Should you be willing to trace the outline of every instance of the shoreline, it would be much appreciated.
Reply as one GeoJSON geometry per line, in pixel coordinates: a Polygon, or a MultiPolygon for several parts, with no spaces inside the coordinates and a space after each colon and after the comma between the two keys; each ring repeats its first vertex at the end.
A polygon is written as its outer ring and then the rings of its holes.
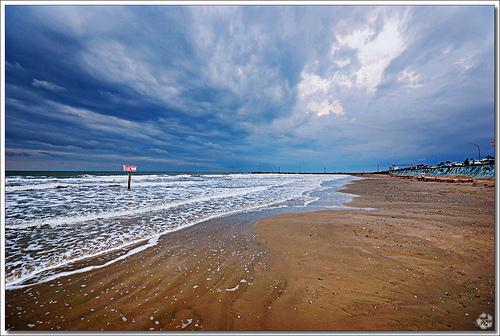
{"type": "MultiPolygon", "coordinates": [[[[135,250],[141,250],[152,239],[159,238],[177,231],[187,229],[198,224],[207,225],[217,224],[218,219],[251,213],[258,213],[261,211],[273,212],[276,208],[272,207],[268,210],[267,207],[286,202],[294,198],[289,198],[273,202],[244,208],[210,216],[193,222],[187,225],[135,240],[128,243],[89,255],[75,258],[34,272],[24,277],[17,279],[9,284],[5,283],[5,291],[24,288],[56,279],[60,277],[85,272],[84,268],[88,269],[104,267],[121,259],[121,257],[135,250]],[[38,278],[48,273],[48,279],[43,279],[34,283],[30,283],[30,280],[38,278]],[[96,260],[105,261],[100,263],[96,260]],[[55,270],[56,274],[52,274],[55,270]]],[[[316,200],[306,202],[305,207],[316,200]]],[[[346,178],[351,175],[345,175],[346,178]]],[[[290,212],[294,212],[293,208],[290,212]]]]}
{"type": "MultiPolygon", "coordinates": [[[[383,330],[395,329],[418,330],[475,330],[474,325],[455,318],[446,324],[441,320],[412,321],[411,317],[422,303],[411,301],[417,308],[404,307],[412,311],[403,324],[394,322],[394,316],[401,313],[396,310],[387,311],[384,303],[391,295],[386,295],[379,304],[380,294],[356,292],[356,281],[366,282],[371,279],[370,287],[382,286],[379,277],[390,276],[404,279],[415,291],[423,289],[421,283],[411,284],[412,278],[384,267],[402,265],[389,263],[417,257],[409,251],[382,258],[373,253],[381,248],[385,252],[391,251],[389,246],[382,245],[383,240],[360,236],[366,229],[371,230],[369,236],[379,234],[370,220],[385,228],[384,221],[397,221],[401,213],[387,210],[386,196],[373,194],[373,182],[394,184],[391,188],[423,188],[422,192],[438,194],[448,187],[461,194],[464,188],[475,188],[487,194],[482,205],[486,214],[476,220],[483,224],[484,233],[493,237],[494,221],[494,191],[479,186],[426,183],[404,181],[389,177],[368,178],[351,182],[340,191],[360,195],[344,205],[359,207],[369,205],[374,211],[350,210],[294,213],[263,218],[254,223],[251,219],[237,224],[221,219],[217,225],[194,225],[161,237],[156,245],[106,267],[41,284],[6,292],[6,327],[15,330],[299,330],[383,330]],[[366,275],[355,277],[362,267],[373,267],[374,259],[382,272],[373,279],[366,275]],[[305,255],[296,254],[301,247],[305,255]],[[345,292],[350,286],[353,293],[345,292]]],[[[436,256],[436,252],[449,251],[442,246],[438,249],[421,237],[409,238],[408,232],[393,229],[393,233],[403,238],[420,253],[436,256]]],[[[482,271],[485,279],[493,276],[493,241],[484,247],[473,245],[486,259],[479,263],[491,267],[491,272],[482,271]]],[[[489,309],[494,301],[488,285],[482,284],[480,290],[483,297],[492,298],[475,304],[474,309],[489,309]]],[[[409,213],[404,213],[405,224],[410,223],[413,235],[431,232],[428,224],[420,233],[409,213]]],[[[417,211],[416,217],[421,216],[419,207],[411,202],[405,209],[417,211]]],[[[467,275],[472,271],[464,264],[453,265],[467,275]]],[[[454,294],[457,284],[453,282],[447,292],[454,294]]],[[[450,214],[454,211],[467,212],[465,208],[455,209],[451,205],[450,214]]],[[[376,291],[386,294],[387,288],[379,287],[376,291]]],[[[449,312],[457,312],[458,307],[447,307],[449,312]]],[[[465,254],[463,260],[478,260],[465,254]]],[[[424,263],[427,272],[435,270],[424,263]]],[[[440,280],[431,272],[434,282],[440,280]]],[[[411,270],[418,278],[420,271],[411,270]]],[[[467,302],[473,320],[471,304],[467,302]]],[[[433,303],[435,307],[441,309],[439,304],[433,303]]]]}

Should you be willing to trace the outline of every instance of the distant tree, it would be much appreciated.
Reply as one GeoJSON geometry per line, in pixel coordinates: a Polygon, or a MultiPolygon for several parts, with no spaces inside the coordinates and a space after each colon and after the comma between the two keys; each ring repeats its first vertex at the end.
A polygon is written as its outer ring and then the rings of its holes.
{"type": "Polygon", "coordinates": [[[463,163],[464,165],[465,166],[469,166],[469,160],[470,159],[466,158],[463,163]]]}

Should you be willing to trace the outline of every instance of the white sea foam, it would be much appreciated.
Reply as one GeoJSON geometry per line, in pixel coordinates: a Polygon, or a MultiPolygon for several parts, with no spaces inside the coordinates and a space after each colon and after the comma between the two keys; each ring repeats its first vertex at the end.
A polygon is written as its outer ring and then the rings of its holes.
{"type": "Polygon", "coordinates": [[[74,224],[82,222],[103,219],[107,219],[117,217],[122,217],[164,210],[179,206],[197,202],[202,202],[217,199],[244,195],[250,193],[262,191],[266,190],[269,187],[254,187],[252,188],[242,188],[232,191],[217,192],[213,195],[202,197],[195,197],[181,201],[176,201],[162,205],[138,208],[132,210],[116,211],[102,213],[92,214],[84,216],[73,216],[57,217],[57,218],[44,221],[29,221],[7,226],[10,228],[20,227],[41,226],[47,225],[52,226],[74,224]]]}
{"type": "Polygon", "coordinates": [[[233,292],[239,289],[240,284],[237,284],[235,287],[231,288],[230,288],[224,289],[229,292],[233,292]]]}
{"type": "MultiPolygon", "coordinates": [[[[126,176],[113,175],[101,176],[94,175],[58,178],[54,177],[6,177],[6,266],[6,280],[8,288],[56,278],[68,274],[56,271],[74,262],[124,248],[213,218],[249,211],[286,208],[293,205],[299,207],[341,206],[340,197],[335,202],[322,200],[316,193],[325,190],[329,183],[343,184],[347,176],[309,175],[241,174],[199,175],[193,174],[173,175],[133,175],[132,190],[128,191],[125,186],[126,176]],[[64,188],[58,188],[53,186],[69,186],[64,188]]],[[[84,268],[73,272],[83,272],[93,268],[84,268]]],[[[102,267],[115,259],[94,267],[102,267]]],[[[150,241],[143,246],[151,246],[150,241]]]]}
{"type": "MultiPolygon", "coordinates": [[[[92,258],[121,249],[124,249],[131,245],[137,244],[147,240],[147,244],[131,250],[125,254],[109,261],[102,265],[91,266],[71,271],[60,272],[56,274],[52,274],[37,281],[35,283],[40,283],[49,281],[68,275],[86,272],[94,269],[103,267],[125,258],[131,255],[139,252],[151,246],[156,245],[158,238],[162,235],[183,229],[190,226],[209,220],[221,217],[254,210],[258,210],[262,206],[251,206],[246,208],[230,211],[220,215],[214,215],[191,223],[184,226],[180,226],[173,230],[168,230],[145,239],[135,240],[123,245],[113,248],[107,249],[97,253],[86,255],[82,257],[74,258],[46,267],[40,267],[30,271],[31,272],[23,272],[22,275],[12,280],[8,279],[6,289],[12,289],[21,288],[32,285],[34,283],[22,284],[28,280],[38,277],[41,273],[61,268],[82,260],[92,258]]],[[[267,204],[270,206],[282,201],[267,204]]],[[[22,262],[20,261],[15,264],[22,264],[22,262]]]]}
{"type": "Polygon", "coordinates": [[[185,324],[184,321],[181,325],[182,330],[183,329],[190,325],[192,323],[193,319],[186,319],[186,320],[185,324]]]}
{"type": "MultiPolygon", "coordinates": [[[[82,268],[69,271],[65,271],[48,276],[43,278],[35,283],[44,283],[58,278],[75,274],[87,272],[96,269],[104,267],[112,264],[124,259],[132,255],[140,252],[157,244],[159,237],[158,235],[149,239],[147,243],[145,244],[130,250],[126,253],[116,258],[110,260],[103,264],[89,266],[82,268]]],[[[21,288],[28,286],[32,284],[21,284],[24,282],[37,276],[40,272],[35,272],[31,274],[22,278],[19,278],[14,281],[7,283],[5,289],[9,290],[21,288]]]]}
{"type": "MultiPolygon", "coordinates": [[[[6,190],[11,191],[46,190],[46,189],[63,188],[94,187],[99,188],[123,185],[127,183],[126,177],[121,175],[105,176],[94,176],[85,174],[74,178],[62,178],[58,179],[34,178],[29,179],[16,177],[7,179],[6,190]]],[[[163,176],[155,175],[134,175],[132,184],[136,187],[141,187],[167,185],[178,185],[194,183],[194,181],[185,180],[193,176],[189,175],[167,175],[163,176]]]]}
{"type": "Polygon", "coordinates": [[[321,198],[317,197],[315,197],[311,199],[306,201],[305,203],[304,201],[304,206],[307,206],[314,202],[318,201],[321,198]]]}
{"type": "Polygon", "coordinates": [[[41,183],[40,184],[36,184],[18,185],[20,186],[13,185],[15,186],[6,185],[6,190],[9,191],[18,191],[37,190],[42,190],[54,188],[63,188],[75,186],[79,185],[75,185],[63,183],[41,183]]]}

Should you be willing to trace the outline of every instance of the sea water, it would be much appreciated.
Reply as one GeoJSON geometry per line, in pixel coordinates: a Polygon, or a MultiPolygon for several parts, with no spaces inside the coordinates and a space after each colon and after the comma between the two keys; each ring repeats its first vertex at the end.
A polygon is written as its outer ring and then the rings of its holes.
{"type": "MultiPolygon", "coordinates": [[[[349,195],[337,192],[345,183],[355,178],[346,175],[304,174],[133,174],[131,190],[127,190],[127,176],[114,174],[37,173],[33,174],[15,174],[6,177],[5,217],[6,277],[7,288],[15,288],[44,271],[142,241],[156,242],[158,236],[214,218],[243,212],[275,209],[279,208],[281,212],[342,208],[344,202],[350,199],[349,195]]],[[[146,248],[142,245],[137,251],[146,248]]],[[[58,276],[52,272],[51,277],[58,276]]]]}

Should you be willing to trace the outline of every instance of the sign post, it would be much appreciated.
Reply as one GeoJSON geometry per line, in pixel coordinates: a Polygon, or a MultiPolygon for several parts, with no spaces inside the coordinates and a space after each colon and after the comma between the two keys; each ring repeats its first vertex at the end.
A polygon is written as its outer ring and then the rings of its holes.
{"type": "Polygon", "coordinates": [[[123,171],[128,173],[128,188],[130,191],[131,187],[131,174],[132,172],[136,172],[137,168],[137,166],[135,165],[124,164],[123,167],[123,171]]]}

